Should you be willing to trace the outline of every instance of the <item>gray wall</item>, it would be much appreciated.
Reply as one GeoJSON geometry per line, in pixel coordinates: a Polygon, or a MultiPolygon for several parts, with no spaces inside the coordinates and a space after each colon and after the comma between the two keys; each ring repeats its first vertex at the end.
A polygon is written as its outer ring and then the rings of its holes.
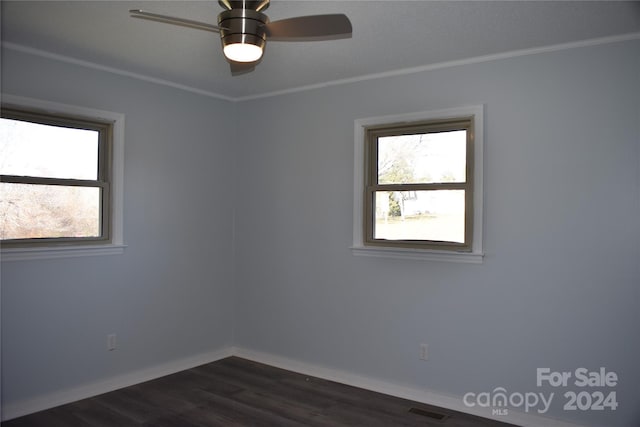
{"type": "Polygon", "coordinates": [[[233,171],[234,114],[228,103],[102,72],[4,50],[2,74],[2,92],[125,114],[125,161],[124,236],[127,247],[123,255],[26,262],[3,262],[2,269],[2,383],[4,402],[13,402],[84,384],[229,346],[233,336],[233,274],[232,231],[234,190],[228,183],[233,171]],[[117,332],[119,350],[106,352],[106,335],[117,332]]]}
{"type": "Polygon", "coordinates": [[[620,406],[616,412],[563,412],[564,391],[580,388],[556,390],[552,415],[596,425],[636,425],[640,420],[639,368],[640,284],[640,42],[635,42],[561,51],[350,84],[270,98],[241,105],[262,134],[257,139],[250,128],[240,132],[238,161],[242,166],[237,179],[243,195],[237,205],[237,290],[236,345],[408,386],[461,396],[467,392],[490,392],[498,386],[510,392],[536,392],[536,367],[572,371],[580,367],[615,370],[621,379],[616,389],[620,406]],[[480,265],[354,257],[350,252],[352,233],[353,131],[354,119],[479,104],[485,104],[485,261],[480,265]],[[430,361],[418,361],[421,342],[429,343],[430,361]]]}
{"type": "Polygon", "coordinates": [[[125,239],[129,246],[122,256],[2,264],[2,302],[3,400],[18,400],[233,344],[237,346],[404,385],[456,395],[504,387],[510,392],[536,391],[535,368],[564,370],[608,368],[620,375],[616,413],[563,412],[559,392],[551,415],[594,425],[623,426],[638,424],[640,343],[638,339],[640,266],[640,42],[635,41],[508,59],[344,85],[241,103],[235,105],[125,78],[11,52],[3,52],[3,92],[126,113],[125,239]],[[485,103],[485,261],[479,265],[356,257],[351,254],[353,187],[353,121],[359,118],[445,108],[485,103]],[[117,332],[122,348],[110,354],[104,350],[106,333],[117,332]],[[234,129],[234,112],[241,110],[253,123],[234,129]],[[418,345],[423,341],[430,345],[430,361],[418,361],[418,345]]]}

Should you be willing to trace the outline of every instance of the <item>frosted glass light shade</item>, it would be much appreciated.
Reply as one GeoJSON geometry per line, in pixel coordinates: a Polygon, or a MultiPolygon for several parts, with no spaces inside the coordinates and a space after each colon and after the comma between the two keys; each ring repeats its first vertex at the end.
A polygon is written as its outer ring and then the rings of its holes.
{"type": "Polygon", "coordinates": [[[252,62],[256,61],[260,59],[263,53],[262,48],[253,44],[245,43],[234,43],[225,45],[223,51],[225,56],[230,60],[237,62],[252,62]]]}

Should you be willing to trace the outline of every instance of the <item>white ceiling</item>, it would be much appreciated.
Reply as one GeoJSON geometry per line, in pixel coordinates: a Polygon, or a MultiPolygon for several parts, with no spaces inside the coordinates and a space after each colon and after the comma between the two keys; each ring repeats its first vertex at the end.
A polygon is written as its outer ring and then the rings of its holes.
{"type": "Polygon", "coordinates": [[[266,13],[272,21],[293,16],[343,12],[352,20],[354,36],[350,39],[318,42],[268,42],[264,58],[253,73],[232,77],[223,57],[218,34],[131,18],[127,10],[138,8],[153,12],[216,24],[216,16],[222,9],[216,0],[192,1],[6,1],[2,2],[2,39],[4,48],[45,52],[168,82],[212,94],[235,99],[382,73],[521,50],[599,38],[640,33],[640,2],[596,1],[361,1],[273,0],[266,13]]]}

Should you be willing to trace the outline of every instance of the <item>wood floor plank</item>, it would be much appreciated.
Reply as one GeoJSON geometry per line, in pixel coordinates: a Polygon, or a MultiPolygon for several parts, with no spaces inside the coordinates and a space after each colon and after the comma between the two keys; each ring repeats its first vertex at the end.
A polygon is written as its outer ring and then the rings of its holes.
{"type": "Polygon", "coordinates": [[[129,388],[128,388],[104,394],[93,400],[96,404],[107,408],[141,424],[146,422],[172,413],[171,409],[167,407],[160,407],[149,399],[147,395],[142,391],[129,388]]]}
{"type": "Polygon", "coordinates": [[[423,404],[296,373],[235,357],[231,357],[219,361],[119,390],[4,422],[1,427],[264,427],[322,427],[345,426],[382,427],[504,427],[509,424],[423,404]],[[442,413],[444,420],[433,418],[442,413]],[[419,408],[417,412],[410,412],[411,408],[419,408]]]}
{"type": "Polygon", "coordinates": [[[248,390],[234,396],[234,400],[240,402],[276,415],[291,422],[298,423],[305,425],[319,427],[327,427],[336,425],[327,414],[327,408],[321,406],[316,404],[312,401],[296,400],[280,395],[267,392],[259,392],[248,390]]]}
{"type": "Polygon", "coordinates": [[[66,427],[80,425],[88,425],[80,419],[75,417],[75,415],[64,407],[60,407],[40,412],[23,417],[14,419],[7,422],[3,422],[1,426],[22,427],[66,427]]]}
{"type": "MultiPolygon", "coordinates": [[[[132,419],[116,412],[107,407],[97,404],[98,398],[91,398],[79,401],[69,406],[69,410],[74,417],[73,420],[79,424],[94,427],[111,427],[117,425],[131,427],[136,427],[140,424],[132,419]],[[77,419],[82,421],[75,421],[77,419]]],[[[59,412],[64,412],[63,408],[59,408],[59,412]]]]}
{"type": "Polygon", "coordinates": [[[350,386],[344,385],[336,387],[334,382],[311,377],[302,378],[298,377],[291,377],[284,380],[284,384],[289,388],[299,392],[303,390],[314,397],[316,399],[320,398],[331,399],[337,404],[348,407],[360,408],[371,413],[377,413],[382,416],[386,415],[395,416],[404,416],[417,403],[406,400],[350,386]]]}
{"type": "Polygon", "coordinates": [[[223,396],[215,395],[206,408],[223,416],[234,420],[245,426],[268,427],[275,427],[279,426],[286,427],[299,427],[301,424],[282,417],[277,414],[246,402],[241,401],[238,397],[241,393],[237,393],[230,396],[223,396]]]}

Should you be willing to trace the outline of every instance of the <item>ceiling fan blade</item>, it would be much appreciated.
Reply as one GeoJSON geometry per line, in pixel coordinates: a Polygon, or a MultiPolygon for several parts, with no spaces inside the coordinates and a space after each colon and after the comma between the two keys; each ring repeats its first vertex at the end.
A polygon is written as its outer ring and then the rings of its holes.
{"type": "Polygon", "coordinates": [[[229,61],[231,73],[234,76],[236,76],[248,73],[254,71],[257,62],[243,63],[241,62],[229,61]]]}
{"type": "Polygon", "coordinates": [[[265,30],[269,40],[278,41],[300,41],[331,40],[345,38],[350,38],[352,34],[352,26],[348,17],[343,14],[329,14],[325,15],[318,15],[295,17],[271,22],[265,25],[265,30]]]}
{"type": "Polygon", "coordinates": [[[212,32],[219,33],[221,28],[210,24],[191,20],[173,17],[149,12],[137,9],[129,10],[131,17],[165,23],[212,32]]]}

